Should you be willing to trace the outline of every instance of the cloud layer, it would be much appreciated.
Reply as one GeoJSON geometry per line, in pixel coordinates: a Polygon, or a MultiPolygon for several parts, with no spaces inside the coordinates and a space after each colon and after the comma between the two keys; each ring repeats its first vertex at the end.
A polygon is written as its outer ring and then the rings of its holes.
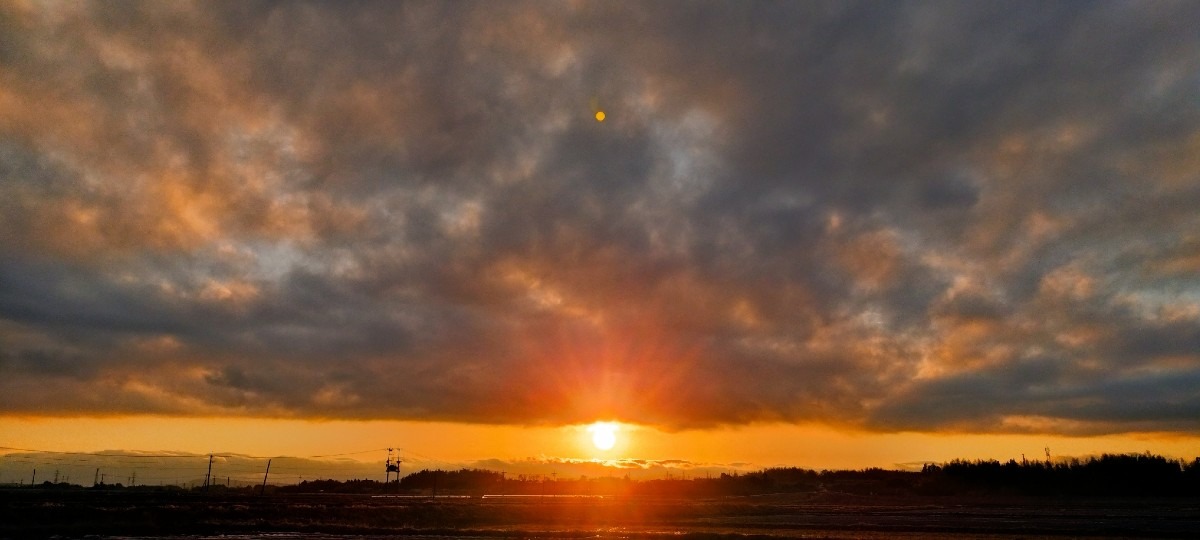
{"type": "Polygon", "coordinates": [[[429,419],[495,423],[575,423],[607,418],[679,428],[764,421],[816,421],[875,430],[1039,431],[1073,433],[1152,431],[1200,432],[1200,58],[1200,6],[1190,3],[590,3],[13,3],[0,8],[0,294],[0,412],[24,415],[127,414],[429,419]]]}

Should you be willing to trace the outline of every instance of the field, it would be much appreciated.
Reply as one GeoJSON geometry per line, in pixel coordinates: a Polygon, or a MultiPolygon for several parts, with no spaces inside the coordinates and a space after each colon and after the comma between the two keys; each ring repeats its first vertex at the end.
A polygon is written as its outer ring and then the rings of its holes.
{"type": "Polygon", "coordinates": [[[1120,499],[875,497],[830,493],[694,499],[642,498],[423,498],[328,494],[251,496],[161,492],[45,491],[27,489],[0,491],[0,538],[85,537],[157,538],[170,536],[285,539],[406,537],[411,538],[484,538],[507,537],[548,538],[817,538],[844,539],[909,538],[1196,538],[1200,531],[1200,500],[1185,498],[1161,499],[1120,499]]]}

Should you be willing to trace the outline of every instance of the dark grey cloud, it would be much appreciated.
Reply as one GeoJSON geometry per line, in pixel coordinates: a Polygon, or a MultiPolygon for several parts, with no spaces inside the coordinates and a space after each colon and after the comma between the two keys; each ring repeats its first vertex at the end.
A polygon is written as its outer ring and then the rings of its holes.
{"type": "Polygon", "coordinates": [[[0,403],[7,414],[231,414],[256,416],[435,419],[481,422],[566,423],[612,417],[674,428],[763,421],[819,421],[872,429],[1102,432],[1196,430],[1200,349],[1199,239],[1200,39],[1189,23],[1200,15],[1192,4],[736,3],[155,3],[121,2],[99,5],[4,5],[0,14],[0,371],[0,403]]]}

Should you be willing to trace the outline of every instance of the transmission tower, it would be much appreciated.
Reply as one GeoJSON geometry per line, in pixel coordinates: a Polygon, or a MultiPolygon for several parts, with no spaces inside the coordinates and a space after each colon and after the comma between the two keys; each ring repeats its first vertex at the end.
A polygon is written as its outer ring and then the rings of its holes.
{"type": "Polygon", "coordinates": [[[392,481],[391,473],[395,473],[395,478],[394,480],[397,484],[397,490],[399,485],[401,460],[398,451],[393,459],[393,454],[394,448],[388,448],[388,453],[385,465],[385,486],[392,481]]]}

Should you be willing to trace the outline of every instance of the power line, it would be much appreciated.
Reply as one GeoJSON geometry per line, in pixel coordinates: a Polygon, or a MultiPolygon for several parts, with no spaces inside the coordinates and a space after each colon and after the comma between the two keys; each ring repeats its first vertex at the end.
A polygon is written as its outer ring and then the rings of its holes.
{"type": "Polygon", "coordinates": [[[419,459],[410,459],[410,463],[414,461],[419,462],[431,463],[443,465],[449,468],[457,467],[458,465],[418,453],[406,448],[400,448],[400,450],[411,456],[415,456],[419,459]]]}
{"type": "Polygon", "coordinates": [[[379,452],[388,450],[386,447],[381,449],[376,449],[345,453],[320,455],[306,456],[308,458],[315,458],[338,457],[345,456],[362,454],[374,452],[379,452]]]}
{"type": "MultiPolygon", "coordinates": [[[[147,460],[177,459],[204,460],[210,456],[231,460],[221,464],[221,469],[227,476],[231,473],[242,479],[241,475],[257,474],[258,469],[241,460],[275,460],[284,459],[299,460],[333,458],[388,451],[384,448],[305,456],[260,456],[232,453],[190,454],[170,453],[116,453],[112,451],[86,452],[61,451],[0,446],[0,451],[14,452],[0,455],[0,465],[21,463],[34,464],[51,462],[65,465],[87,463],[109,467],[116,463],[129,470],[142,471],[143,481],[168,480],[174,476],[196,474],[208,477],[207,464],[195,466],[171,466],[164,463],[151,463],[147,460]],[[35,454],[45,454],[49,456],[40,456],[35,454]]],[[[324,462],[324,466],[308,467],[293,460],[293,465],[277,464],[271,467],[272,476],[279,478],[303,478],[309,476],[356,474],[364,471],[348,471],[340,467],[333,467],[335,462],[324,462]]],[[[399,449],[410,457],[409,464],[427,464],[442,467],[454,468],[462,465],[448,462],[405,448],[399,449]]]]}
{"type": "MultiPolygon", "coordinates": [[[[183,454],[118,454],[98,452],[73,452],[7,447],[0,446],[0,450],[41,453],[63,455],[72,455],[98,457],[127,458],[140,459],[163,458],[185,458],[196,459],[208,457],[210,454],[187,455],[183,454]]],[[[212,456],[226,458],[263,459],[312,459],[347,456],[386,451],[386,448],[342,453],[305,456],[258,456],[230,453],[213,453],[212,456]]]]}
{"type": "Polygon", "coordinates": [[[205,457],[202,455],[198,456],[174,454],[109,454],[98,452],[70,452],[20,448],[6,447],[0,447],[0,450],[5,450],[66,455],[79,455],[101,457],[141,458],[188,458],[205,457]]]}

